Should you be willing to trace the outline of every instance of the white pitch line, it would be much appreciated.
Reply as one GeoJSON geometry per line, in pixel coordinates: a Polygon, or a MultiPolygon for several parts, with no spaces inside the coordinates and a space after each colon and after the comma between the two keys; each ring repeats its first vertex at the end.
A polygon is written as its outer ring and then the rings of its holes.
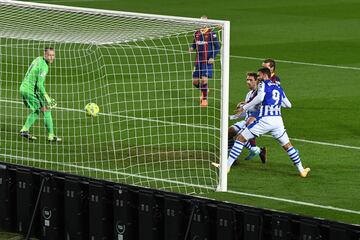
{"type": "MultiPolygon", "coordinates": [[[[201,128],[213,130],[219,130],[219,128],[211,127],[213,126],[197,125],[189,124],[172,122],[153,119],[136,117],[123,115],[107,113],[99,113],[99,115],[109,116],[113,117],[126,118],[137,120],[145,121],[154,122],[160,123],[168,125],[183,126],[198,128],[201,128]]],[[[354,146],[344,145],[325,142],[315,141],[303,139],[294,138],[290,138],[290,140],[308,143],[320,145],[330,146],[342,148],[360,150],[360,147],[354,146]]],[[[58,109],[68,111],[79,112],[83,113],[84,111],[85,110],[75,109],[66,108],[60,107],[55,108],[58,109]]],[[[10,100],[6,100],[0,99],[0,102],[14,103],[19,104],[23,104],[22,102],[10,100]]],[[[265,137],[271,137],[273,136],[267,135],[262,135],[265,137]]]]}
{"type": "MultiPolygon", "coordinates": [[[[354,67],[346,66],[334,65],[326,64],[312,63],[295,61],[276,59],[275,60],[276,62],[292,64],[321,67],[330,68],[340,69],[353,70],[359,71],[360,67],[354,67]]],[[[192,54],[187,51],[176,49],[170,49],[159,47],[140,46],[132,45],[122,46],[124,47],[128,47],[144,49],[150,49],[163,51],[168,52],[178,52],[184,54],[192,54]]],[[[253,57],[236,55],[230,55],[230,58],[235,58],[251,60],[262,61],[266,58],[253,57]]],[[[108,43],[111,44],[115,44],[113,43],[108,43]]]]}
{"type": "Polygon", "coordinates": [[[236,195],[240,195],[258,198],[268,199],[271,200],[284,202],[293,204],[306,206],[318,208],[322,208],[324,209],[336,211],[350,213],[360,215],[360,211],[341,208],[330,206],[321,205],[307,202],[293,200],[275,197],[257,194],[246,193],[244,192],[239,192],[231,190],[228,190],[228,192],[236,195]]]}
{"type": "MultiPolygon", "coordinates": [[[[275,59],[276,62],[287,63],[292,64],[303,65],[320,67],[331,68],[341,69],[354,70],[359,71],[360,69],[360,67],[341,66],[335,65],[323,64],[311,63],[294,61],[284,60],[279,59],[275,59]]],[[[266,58],[253,57],[243,56],[234,55],[229,56],[232,58],[236,58],[252,60],[258,60],[262,61],[266,58]]]]}
{"type": "MultiPolygon", "coordinates": [[[[276,59],[275,60],[276,62],[292,64],[321,67],[330,68],[360,71],[360,67],[355,67],[336,65],[324,64],[312,63],[295,61],[276,59]]],[[[140,46],[132,45],[122,46],[124,47],[140,48],[148,49],[152,49],[170,52],[177,52],[185,54],[192,54],[187,51],[174,49],[169,49],[157,47],[140,46]]],[[[230,55],[230,58],[246,59],[249,60],[263,61],[265,58],[254,57],[235,55],[230,55]]],[[[109,44],[121,44],[119,43],[106,43],[109,44]]],[[[4,46],[6,47],[8,45],[0,45],[0,46],[4,46]]]]}
{"type": "MultiPolygon", "coordinates": [[[[99,0],[58,0],[60,1],[56,0],[38,0],[35,2],[40,3],[56,4],[63,3],[75,3],[79,2],[83,3],[90,2],[99,2],[99,0]]],[[[107,1],[109,0],[101,0],[101,2],[107,1]]]]}
{"type": "MultiPolygon", "coordinates": [[[[99,116],[103,115],[104,116],[116,117],[120,118],[124,118],[142,121],[153,122],[165,124],[165,125],[182,126],[197,128],[207,129],[214,130],[220,130],[219,128],[211,126],[202,125],[186,124],[187,123],[172,122],[154,119],[148,118],[144,118],[131,116],[118,114],[108,113],[98,113],[99,116]]],[[[73,112],[78,112],[83,113],[86,111],[79,109],[75,109],[60,107],[56,107],[55,109],[63,110],[73,112]]],[[[8,100],[0,99],[0,102],[12,103],[19,104],[23,104],[23,102],[11,100],[8,100]]]]}
{"type": "MultiPolygon", "coordinates": [[[[294,138],[288,138],[295,141],[309,143],[321,145],[337,147],[351,149],[360,150],[360,147],[355,146],[351,146],[339,144],[325,142],[315,141],[303,139],[294,138]]],[[[270,135],[262,135],[263,137],[267,137],[272,138],[272,136],[270,135]]]]}
{"type": "MultiPolygon", "coordinates": [[[[28,161],[41,163],[45,163],[80,169],[91,171],[95,171],[113,174],[116,175],[122,175],[130,177],[134,177],[151,180],[187,186],[192,187],[205,189],[210,190],[216,190],[211,187],[194,184],[165,179],[161,179],[153,177],[143,176],[135,174],[131,174],[123,172],[117,172],[113,170],[108,170],[89,167],[66,163],[54,162],[49,161],[40,159],[36,159],[25,157],[6,154],[0,154],[0,156],[7,158],[19,159],[28,161]]],[[[312,207],[325,209],[339,212],[343,212],[348,213],[360,215],[360,211],[341,208],[331,206],[327,206],[323,205],[300,201],[263,195],[249,193],[243,192],[239,192],[231,190],[228,190],[228,193],[258,198],[266,199],[276,201],[284,202],[292,204],[312,207]]]]}
{"type": "Polygon", "coordinates": [[[194,187],[203,188],[207,188],[213,190],[216,188],[212,188],[200,185],[193,184],[176,181],[175,180],[163,179],[135,174],[133,174],[111,170],[102,169],[89,167],[73,164],[57,162],[54,162],[41,159],[37,159],[26,157],[7,154],[0,154],[0,156],[6,157],[8,158],[19,159],[32,162],[43,163],[51,164],[79,169],[91,171],[95,171],[117,175],[122,175],[128,177],[132,177],[156,181],[160,181],[173,184],[184,185],[194,187]]]}
{"type": "MultiPolygon", "coordinates": [[[[319,67],[332,68],[339,69],[354,70],[359,71],[360,67],[341,66],[337,65],[324,64],[312,63],[295,61],[276,59],[275,60],[276,62],[292,64],[302,65],[319,67]]],[[[140,46],[130,45],[126,47],[142,48],[147,49],[152,49],[166,51],[177,52],[185,54],[192,54],[187,51],[175,49],[169,49],[156,47],[140,46]]],[[[253,57],[236,55],[230,55],[230,58],[235,58],[251,60],[262,61],[266,58],[253,57]]]]}

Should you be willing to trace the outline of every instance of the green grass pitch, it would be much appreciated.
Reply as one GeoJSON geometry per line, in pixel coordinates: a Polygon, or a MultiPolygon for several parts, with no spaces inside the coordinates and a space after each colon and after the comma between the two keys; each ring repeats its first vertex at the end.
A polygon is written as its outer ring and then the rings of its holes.
{"type": "MultiPolygon", "coordinates": [[[[360,3],[355,0],[346,0],[342,1],[326,0],[295,2],[282,0],[271,3],[262,0],[244,1],[227,0],[220,3],[210,1],[204,9],[203,3],[186,0],[169,4],[159,0],[149,1],[118,1],[114,0],[92,1],[65,1],[40,1],[66,5],[181,16],[198,17],[205,14],[214,19],[225,19],[231,21],[230,98],[230,111],[242,99],[247,91],[244,76],[247,71],[257,70],[264,58],[271,57],[278,60],[277,71],[282,80],[282,85],[293,105],[292,109],[282,111],[285,125],[295,147],[299,149],[303,164],[312,168],[309,178],[303,179],[299,178],[287,155],[273,139],[266,137],[258,139],[258,145],[267,146],[269,150],[268,163],[264,165],[258,160],[240,161],[240,165],[233,168],[229,176],[229,193],[206,193],[201,196],[260,207],[324,218],[350,223],[360,224],[360,172],[358,166],[360,158],[360,83],[359,79],[360,63],[357,50],[360,46],[360,32],[356,30],[360,25],[360,20],[357,15],[360,10],[360,3]],[[292,203],[268,199],[264,197],[246,196],[240,193],[247,193],[296,201],[292,203]],[[350,210],[354,212],[338,211],[326,206],[350,210]],[[305,206],[301,202],[311,203],[317,206],[305,206]],[[350,68],[341,68],[336,66],[346,66],[350,68]],[[309,140],[304,142],[295,139],[309,140]],[[305,63],[317,63],[312,65],[305,63]]],[[[7,131],[17,132],[19,129],[9,129],[5,123],[10,121],[20,124],[24,121],[23,117],[16,117],[19,113],[13,110],[10,114],[0,113],[0,137],[7,131]]],[[[17,138],[16,133],[12,139],[8,139],[0,149],[11,149],[15,153],[14,144],[17,138]]],[[[61,113],[74,114],[75,124],[87,124],[78,113],[61,113]]],[[[41,151],[37,145],[22,145],[22,150],[41,151]]],[[[2,91],[8,84],[2,80],[0,91],[2,100],[8,93],[2,91]]],[[[199,132],[199,136],[192,136],[197,141],[206,141],[206,135],[199,132]]],[[[175,132],[173,136],[181,140],[184,127],[175,132]]],[[[71,146],[65,144],[62,150],[65,157],[71,146]]],[[[95,177],[112,178],[111,173],[103,173],[95,177]]],[[[96,133],[84,128],[87,135],[96,137],[96,133]]],[[[90,147],[81,145],[81,139],[74,137],[74,141],[79,141],[79,147],[84,148],[90,147]]],[[[108,149],[101,149],[102,145],[93,144],[103,152],[109,152],[108,149]]],[[[157,130],[149,128],[149,133],[157,135],[157,130]]],[[[72,171],[70,167],[63,167],[63,171],[72,171]]],[[[66,131],[80,131],[74,127],[66,131]]],[[[71,85],[72,91],[76,91],[77,86],[71,85]]],[[[121,130],[119,134],[132,134],[121,130]]],[[[191,76],[189,71],[189,86],[191,83],[191,76]]],[[[108,154],[103,158],[112,159],[108,154]]],[[[155,112],[147,112],[149,117],[155,112]]],[[[191,94],[185,98],[193,98],[191,94]]],[[[208,159],[214,157],[209,154],[208,159]]]]}

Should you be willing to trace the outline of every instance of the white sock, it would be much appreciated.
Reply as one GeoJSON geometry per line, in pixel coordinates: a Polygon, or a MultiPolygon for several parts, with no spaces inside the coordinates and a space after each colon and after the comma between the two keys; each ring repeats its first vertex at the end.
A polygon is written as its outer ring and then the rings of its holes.
{"type": "Polygon", "coordinates": [[[228,169],[230,169],[232,165],[241,153],[244,146],[240,141],[236,140],[230,152],[228,159],[228,164],[227,162],[228,169]]]}
{"type": "Polygon", "coordinates": [[[298,168],[299,172],[302,172],[304,169],[302,165],[298,150],[297,151],[294,147],[290,147],[287,151],[287,153],[292,161],[293,161],[294,165],[298,168]]]}
{"type": "Polygon", "coordinates": [[[250,150],[251,151],[255,153],[260,153],[260,151],[261,151],[259,147],[255,146],[253,147],[251,147],[250,150]]]}

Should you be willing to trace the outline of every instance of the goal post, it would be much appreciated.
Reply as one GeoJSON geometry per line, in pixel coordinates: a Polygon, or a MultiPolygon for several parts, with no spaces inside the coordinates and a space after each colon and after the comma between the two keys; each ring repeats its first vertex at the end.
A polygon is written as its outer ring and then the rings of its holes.
{"type": "Polygon", "coordinates": [[[229,92],[230,58],[230,22],[226,21],[228,22],[224,22],[223,31],[223,36],[222,40],[223,44],[222,49],[222,57],[221,62],[222,66],[221,75],[222,82],[221,89],[222,94],[221,103],[221,112],[220,110],[221,117],[220,135],[221,134],[220,140],[221,142],[220,157],[219,182],[217,190],[220,191],[227,191],[227,179],[228,169],[227,165],[228,151],[228,122],[229,110],[228,112],[229,106],[229,92]]]}
{"type": "Polygon", "coordinates": [[[187,193],[227,190],[227,174],[226,169],[227,149],[230,27],[229,21],[167,16],[73,7],[16,1],[0,0],[0,103],[4,109],[0,113],[0,161],[71,173],[118,182],[187,193]],[[55,131],[64,141],[56,143],[48,142],[43,113],[29,130],[38,138],[32,142],[20,136],[19,132],[31,111],[23,104],[19,89],[26,72],[33,60],[43,54],[43,49],[48,46],[55,47],[55,61],[49,67],[45,82],[45,89],[50,96],[57,100],[57,107],[51,110],[55,131]],[[196,31],[205,26],[210,28],[219,38],[221,48],[213,66],[213,76],[208,81],[208,107],[201,107],[199,103],[201,92],[193,86],[192,74],[196,53],[189,52],[196,31]],[[84,106],[92,101],[101,108],[97,117],[86,116],[84,106]],[[212,168],[211,162],[221,163],[221,169],[212,168]]]}

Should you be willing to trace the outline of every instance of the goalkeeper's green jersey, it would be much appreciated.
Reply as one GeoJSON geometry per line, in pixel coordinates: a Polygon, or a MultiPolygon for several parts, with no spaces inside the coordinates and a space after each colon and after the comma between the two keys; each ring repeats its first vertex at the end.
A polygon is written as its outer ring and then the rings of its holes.
{"type": "Polygon", "coordinates": [[[43,98],[46,93],[45,87],[44,86],[45,78],[48,72],[48,65],[46,61],[43,57],[37,57],[31,64],[24,78],[20,87],[20,91],[24,92],[30,92],[34,93],[40,97],[43,98]]]}

